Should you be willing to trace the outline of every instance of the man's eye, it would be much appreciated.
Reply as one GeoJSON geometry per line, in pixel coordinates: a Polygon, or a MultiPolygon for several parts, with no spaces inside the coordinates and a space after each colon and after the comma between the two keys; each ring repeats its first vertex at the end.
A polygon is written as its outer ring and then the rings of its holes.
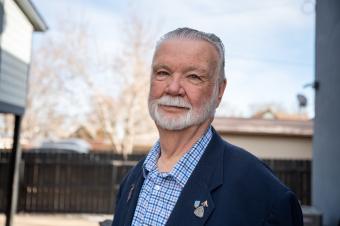
{"type": "Polygon", "coordinates": [[[187,76],[189,79],[194,80],[201,81],[202,80],[201,77],[195,74],[191,74],[187,76]]]}
{"type": "Polygon", "coordinates": [[[170,74],[166,71],[159,71],[155,73],[157,74],[155,75],[160,76],[167,76],[170,74]]]}

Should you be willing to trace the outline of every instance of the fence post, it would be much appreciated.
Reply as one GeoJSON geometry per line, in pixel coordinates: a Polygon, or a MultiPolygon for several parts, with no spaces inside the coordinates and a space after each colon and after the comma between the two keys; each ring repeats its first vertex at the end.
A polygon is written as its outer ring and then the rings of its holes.
{"type": "Polygon", "coordinates": [[[15,124],[13,138],[13,143],[10,161],[9,166],[9,179],[7,193],[8,200],[7,198],[6,215],[6,226],[12,226],[13,222],[13,218],[16,211],[18,196],[18,186],[19,174],[19,170],[21,155],[20,142],[19,144],[20,134],[20,127],[22,116],[20,115],[15,115],[15,124]]]}

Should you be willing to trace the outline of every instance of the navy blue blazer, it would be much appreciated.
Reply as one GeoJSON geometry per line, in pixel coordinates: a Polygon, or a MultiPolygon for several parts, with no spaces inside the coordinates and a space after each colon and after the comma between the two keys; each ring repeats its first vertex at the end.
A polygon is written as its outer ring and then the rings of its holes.
{"type": "MultiPolygon", "coordinates": [[[[212,138],[194,171],[184,187],[176,204],[167,222],[166,226],[197,226],[201,225],[212,226],[303,226],[301,208],[294,194],[275,177],[265,164],[246,151],[240,148],[226,142],[213,129],[213,134],[212,138]],[[195,200],[207,201],[208,206],[204,208],[204,212],[203,217],[199,217],[194,214],[195,209],[194,204],[195,200]]],[[[130,171],[121,184],[120,189],[117,195],[116,209],[112,226],[129,226],[131,225],[139,194],[144,180],[142,169],[143,159],[130,171]]]]}

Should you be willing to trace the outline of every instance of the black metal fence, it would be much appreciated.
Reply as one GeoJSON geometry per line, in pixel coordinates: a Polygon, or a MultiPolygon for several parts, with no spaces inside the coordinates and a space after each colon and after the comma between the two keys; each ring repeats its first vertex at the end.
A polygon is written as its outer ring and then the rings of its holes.
{"type": "MultiPolygon", "coordinates": [[[[18,211],[24,212],[83,213],[113,213],[116,193],[120,182],[129,169],[137,163],[143,156],[138,155],[130,156],[127,161],[123,161],[121,156],[107,153],[92,154],[62,153],[49,153],[28,152],[23,153],[20,171],[20,178],[18,206],[18,211]]],[[[271,167],[278,177],[294,191],[303,204],[310,205],[310,190],[311,166],[310,161],[292,160],[264,160],[271,167]]],[[[0,152],[0,213],[5,210],[9,152],[0,152]]]]}

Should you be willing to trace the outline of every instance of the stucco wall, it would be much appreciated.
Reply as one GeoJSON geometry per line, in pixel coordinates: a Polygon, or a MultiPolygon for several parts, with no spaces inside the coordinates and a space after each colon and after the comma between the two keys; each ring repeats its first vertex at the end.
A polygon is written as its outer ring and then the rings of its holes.
{"type": "Polygon", "coordinates": [[[273,159],[295,159],[308,160],[312,158],[312,137],[299,137],[287,136],[255,135],[246,135],[240,134],[241,135],[225,134],[221,135],[229,142],[235,145],[242,147],[256,156],[260,158],[273,159]]]}

